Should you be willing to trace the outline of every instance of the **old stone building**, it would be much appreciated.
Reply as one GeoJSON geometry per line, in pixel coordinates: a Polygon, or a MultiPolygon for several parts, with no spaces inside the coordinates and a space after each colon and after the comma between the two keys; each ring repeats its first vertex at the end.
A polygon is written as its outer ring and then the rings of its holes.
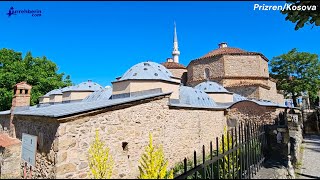
{"type": "Polygon", "coordinates": [[[195,86],[200,83],[207,80],[211,80],[219,83],[230,91],[240,94],[246,97],[273,101],[283,105],[284,99],[283,95],[278,93],[275,80],[269,77],[268,66],[268,59],[263,54],[255,52],[250,52],[237,48],[228,47],[226,43],[220,43],[218,48],[201,57],[191,61],[188,66],[188,77],[187,84],[191,86],[195,86]]]}
{"type": "Polygon", "coordinates": [[[138,167],[140,158],[148,141],[149,132],[153,134],[155,144],[162,145],[166,157],[169,161],[169,167],[172,168],[186,157],[192,157],[194,150],[200,151],[204,144],[207,148],[210,142],[223,133],[224,126],[234,127],[240,122],[250,121],[255,122],[271,123],[277,119],[279,112],[283,111],[286,107],[282,104],[270,101],[274,94],[260,100],[264,91],[271,92],[276,91],[275,86],[271,87],[272,82],[264,70],[267,66],[264,56],[260,54],[241,54],[240,63],[245,63],[245,57],[252,62],[248,74],[244,76],[236,76],[241,70],[224,59],[236,62],[234,54],[212,56],[198,61],[191,61],[187,68],[179,63],[179,55],[177,35],[175,28],[173,57],[162,65],[155,62],[145,61],[132,66],[123,75],[112,82],[112,88],[104,88],[98,84],[91,81],[81,83],[77,85],[54,90],[41,97],[38,105],[30,106],[30,95],[31,87],[25,82],[17,84],[12,109],[7,111],[0,112],[0,137],[12,143],[0,143],[1,148],[14,151],[15,153],[6,154],[4,150],[2,155],[7,163],[3,164],[4,174],[10,174],[11,165],[22,170],[24,164],[17,160],[22,154],[13,148],[21,145],[22,133],[38,136],[36,160],[36,168],[33,168],[33,178],[89,178],[88,155],[88,149],[94,139],[95,131],[99,130],[101,138],[110,149],[115,165],[112,178],[136,178],[139,173],[138,167]],[[229,90],[243,82],[247,85],[233,91],[229,90]],[[253,93],[242,95],[255,86],[253,93]],[[256,99],[251,99],[253,94],[257,94],[256,99]],[[239,90],[243,87],[247,90],[239,90]],[[228,67],[223,65],[229,63],[228,67]],[[233,71],[232,67],[238,69],[233,71]],[[17,101],[18,97],[23,99],[17,101]]]}

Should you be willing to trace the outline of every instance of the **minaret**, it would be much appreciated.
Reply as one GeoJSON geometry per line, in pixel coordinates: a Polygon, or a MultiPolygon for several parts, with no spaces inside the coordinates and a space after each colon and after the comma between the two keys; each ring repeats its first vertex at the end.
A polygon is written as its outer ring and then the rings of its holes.
{"type": "Polygon", "coordinates": [[[174,62],[179,63],[179,59],[180,51],[178,49],[178,41],[176,29],[176,24],[174,21],[174,36],[173,49],[172,53],[173,59],[174,62]]]}

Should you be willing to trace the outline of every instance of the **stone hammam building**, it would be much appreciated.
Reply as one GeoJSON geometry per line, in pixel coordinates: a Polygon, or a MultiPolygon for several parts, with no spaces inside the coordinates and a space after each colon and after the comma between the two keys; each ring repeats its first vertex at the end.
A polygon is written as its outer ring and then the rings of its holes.
{"type": "Polygon", "coordinates": [[[112,87],[104,88],[95,82],[89,81],[73,86],[50,91],[39,99],[40,103],[34,106],[30,106],[30,96],[33,88],[25,82],[18,83],[14,88],[14,96],[11,110],[0,112],[0,152],[4,162],[1,170],[2,174],[9,174],[22,177],[24,164],[21,159],[21,145],[22,133],[37,136],[36,168],[33,168],[33,178],[88,178],[88,149],[94,139],[95,131],[99,130],[101,138],[109,148],[115,164],[112,178],[136,178],[139,173],[138,167],[140,158],[148,141],[149,132],[153,134],[155,144],[161,144],[171,169],[186,157],[192,157],[194,150],[200,151],[205,144],[207,148],[209,143],[222,134],[225,126],[232,128],[240,122],[248,122],[271,123],[278,118],[278,114],[284,111],[286,107],[280,103],[281,97],[275,88],[275,82],[269,78],[267,60],[262,54],[247,52],[226,47],[223,43],[220,48],[199,59],[194,60],[186,67],[179,63],[178,40],[175,27],[173,57],[162,64],[148,61],[139,63],[128,69],[123,75],[112,82],[112,87]],[[238,68],[247,66],[245,69],[238,68]]]}

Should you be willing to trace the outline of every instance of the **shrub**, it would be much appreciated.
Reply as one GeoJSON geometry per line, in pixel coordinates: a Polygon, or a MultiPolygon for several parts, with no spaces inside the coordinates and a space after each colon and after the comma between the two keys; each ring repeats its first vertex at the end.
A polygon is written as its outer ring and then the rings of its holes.
{"type": "Polygon", "coordinates": [[[154,147],[153,144],[152,136],[153,135],[149,134],[149,145],[145,148],[145,152],[142,156],[140,162],[139,170],[140,172],[139,179],[173,179],[173,171],[167,171],[168,162],[169,161],[165,160],[163,150],[161,146],[158,148],[154,147]]]}
{"type": "Polygon", "coordinates": [[[99,133],[97,129],[94,142],[90,145],[89,152],[89,166],[91,174],[90,175],[95,179],[110,179],[112,175],[113,165],[114,163],[112,157],[109,153],[109,148],[104,146],[106,145],[99,139],[99,133]]]}

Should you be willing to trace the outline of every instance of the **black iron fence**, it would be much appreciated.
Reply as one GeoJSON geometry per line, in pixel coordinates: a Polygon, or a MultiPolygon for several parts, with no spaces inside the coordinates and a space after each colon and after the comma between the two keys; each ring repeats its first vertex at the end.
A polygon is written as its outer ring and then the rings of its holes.
{"type": "Polygon", "coordinates": [[[193,160],[185,158],[179,170],[175,170],[175,179],[249,179],[261,168],[261,164],[264,160],[264,149],[266,148],[265,125],[251,124],[240,124],[239,126],[228,131],[223,134],[220,139],[217,136],[215,143],[215,147],[213,147],[213,142],[210,142],[210,149],[207,154],[205,146],[202,147],[202,152],[199,157],[196,151],[194,151],[193,160]]]}

